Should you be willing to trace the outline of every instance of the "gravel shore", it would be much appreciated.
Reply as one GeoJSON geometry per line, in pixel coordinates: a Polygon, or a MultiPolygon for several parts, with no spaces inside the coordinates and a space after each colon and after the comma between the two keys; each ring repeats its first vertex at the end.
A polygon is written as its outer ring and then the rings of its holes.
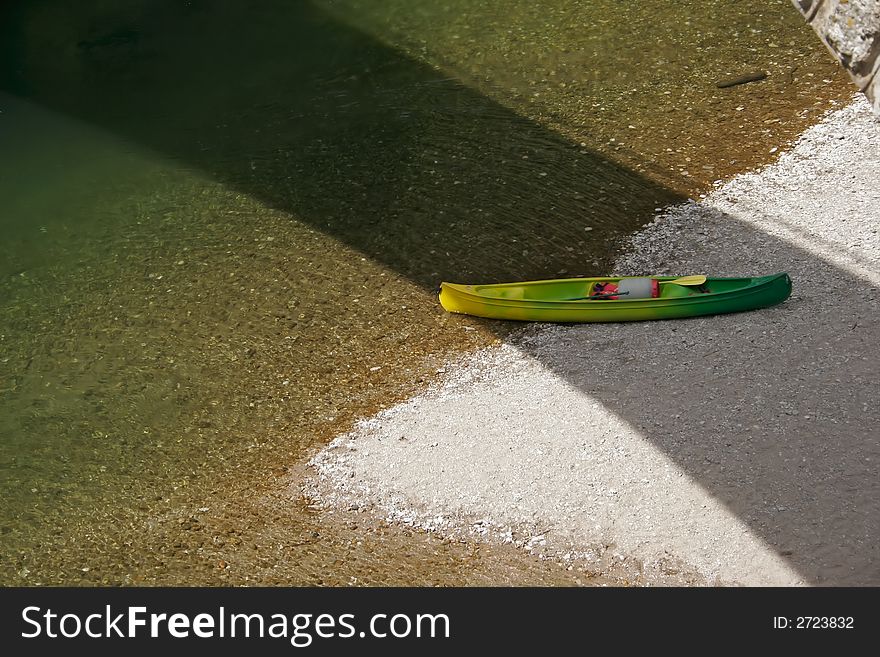
{"type": "Polygon", "coordinates": [[[794,282],[793,296],[782,305],[755,312],[676,321],[589,325],[528,325],[510,340],[448,365],[441,385],[362,422],[312,458],[305,492],[329,513],[359,512],[460,539],[511,542],[540,557],[591,564],[597,572],[623,572],[644,584],[771,585],[880,585],[880,477],[880,407],[876,402],[880,330],[880,126],[860,96],[803,134],[774,164],[724,183],[700,200],[658,210],[656,220],[635,236],[615,268],[621,274],[759,275],[788,270],[794,282]]]}

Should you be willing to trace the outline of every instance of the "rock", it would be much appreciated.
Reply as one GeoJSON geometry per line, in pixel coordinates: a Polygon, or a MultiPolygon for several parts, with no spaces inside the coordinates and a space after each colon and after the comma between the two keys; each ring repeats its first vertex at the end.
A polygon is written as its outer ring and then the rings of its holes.
{"type": "Polygon", "coordinates": [[[762,71],[756,71],[734,77],[722,79],[715,82],[715,86],[718,88],[724,88],[736,86],[756,81],[764,80],[767,76],[766,72],[762,71]]]}
{"type": "Polygon", "coordinates": [[[851,76],[854,82],[870,101],[875,114],[880,115],[880,4],[873,0],[792,0],[825,44],[851,76]]]}

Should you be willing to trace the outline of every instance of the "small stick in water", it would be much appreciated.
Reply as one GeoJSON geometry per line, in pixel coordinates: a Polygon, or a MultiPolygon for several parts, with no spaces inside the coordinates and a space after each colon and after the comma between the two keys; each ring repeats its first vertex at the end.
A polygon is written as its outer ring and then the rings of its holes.
{"type": "Polygon", "coordinates": [[[715,83],[715,86],[719,88],[726,88],[764,79],[768,76],[765,72],[754,72],[736,77],[720,80],[715,83]]]}

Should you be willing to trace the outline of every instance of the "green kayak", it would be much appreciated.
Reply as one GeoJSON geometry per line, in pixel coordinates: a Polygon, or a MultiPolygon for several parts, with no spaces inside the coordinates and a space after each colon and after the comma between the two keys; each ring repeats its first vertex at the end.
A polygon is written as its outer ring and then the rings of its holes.
{"type": "Polygon", "coordinates": [[[465,285],[442,282],[439,299],[446,311],[496,319],[545,322],[613,322],[670,319],[746,311],[771,306],[782,302],[790,296],[792,286],[790,276],[785,272],[767,276],[747,278],[716,278],[701,276],[674,277],[670,276],[577,278],[480,285],[465,285]]]}

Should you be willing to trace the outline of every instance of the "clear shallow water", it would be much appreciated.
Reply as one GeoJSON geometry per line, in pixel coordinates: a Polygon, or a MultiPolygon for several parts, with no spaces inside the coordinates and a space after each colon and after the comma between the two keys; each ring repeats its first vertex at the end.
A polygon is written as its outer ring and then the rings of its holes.
{"type": "Polygon", "coordinates": [[[417,4],[394,0],[377,5],[366,0],[322,0],[319,4],[347,23],[459,80],[514,111],[670,189],[689,195],[714,181],[765,161],[773,148],[780,148],[805,125],[804,119],[826,110],[828,99],[846,97],[853,91],[829,54],[816,47],[816,37],[784,0],[733,3],[715,0],[694,5],[653,0],[637,3],[596,0],[585,3],[528,3],[517,0],[495,0],[475,9],[468,0],[417,4]],[[767,74],[762,82],[720,89],[716,83],[756,71],[767,74]]]}
{"type": "Polygon", "coordinates": [[[278,491],[288,467],[351,420],[422,386],[448,354],[486,344],[506,328],[443,315],[431,291],[441,280],[486,281],[603,273],[620,236],[641,224],[655,207],[699,190],[700,182],[766,155],[761,148],[808,121],[802,111],[850,89],[806,77],[834,73],[818,43],[788,10],[717,4],[689,30],[686,16],[653,12],[650,19],[613,3],[574,8],[568,3],[514,3],[422,5],[339,2],[293,3],[92,3],[7,4],[3,20],[0,111],[0,403],[3,569],[4,583],[233,582],[301,583],[506,581],[497,565],[518,556],[481,556],[432,543],[433,561],[409,552],[416,538],[324,524],[278,491]],[[779,75],[723,96],[710,84],[720,69],[772,64],[779,75]],[[771,121],[746,143],[736,133],[765,115],[771,121]],[[748,41],[707,53],[733,31],[748,41]],[[782,76],[793,57],[810,73],[782,76]],[[757,28],[794,50],[782,56],[757,28]],[[607,50],[630,39],[646,48],[607,50]]]}

